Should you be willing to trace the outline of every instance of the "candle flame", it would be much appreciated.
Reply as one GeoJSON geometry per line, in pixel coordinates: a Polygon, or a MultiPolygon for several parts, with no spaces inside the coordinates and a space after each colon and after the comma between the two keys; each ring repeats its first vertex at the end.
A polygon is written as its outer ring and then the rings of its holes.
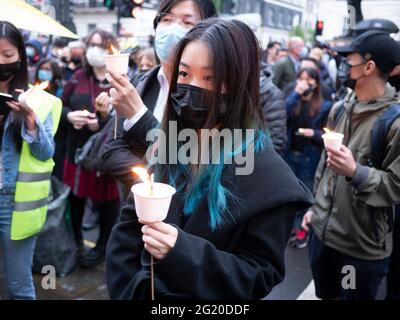
{"type": "Polygon", "coordinates": [[[324,130],[326,134],[331,134],[332,132],[330,129],[326,128],[322,129],[324,130]]]}
{"type": "Polygon", "coordinates": [[[49,85],[50,82],[48,81],[44,81],[46,82],[43,82],[35,86],[37,89],[45,90],[49,85]]]}
{"type": "Polygon", "coordinates": [[[140,167],[134,167],[133,169],[132,167],[132,172],[138,175],[141,180],[145,183],[151,183],[151,179],[150,176],[144,168],[140,167]]]}
{"type": "Polygon", "coordinates": [[[121,51],[116,49],[111,43],[111,51],[112,51],[114,55],[120,54],[121,51]]]}

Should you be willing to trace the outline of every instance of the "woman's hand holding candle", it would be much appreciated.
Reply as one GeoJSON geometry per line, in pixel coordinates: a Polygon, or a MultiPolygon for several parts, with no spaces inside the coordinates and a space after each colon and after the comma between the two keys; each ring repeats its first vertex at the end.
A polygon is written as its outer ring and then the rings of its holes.
{"type": "Polygon", "coordinates": [[[163,222],[158,222],[142,226],[142,234],[143,232],[142,241],[143,239],[145,249],[155,258],[158,260],[165,258],[165,257],[175,245],[177,239],[178,233],[177,229],[171,225],[167,224],[163,222]]]}
{"type": "Polygon", "coordinates": [[[145,106],[140,96],[134,87],[130,82],[127,77],[122,75],[110,72],[106,76],[112,87],[110,93],[112,101],[111,102],[118,114],[126,118],[127,120],[131,118],[145,106]]]}
{"type": "Polygon", "coordinates": [[[95,107],[96,111],[100,113],[100,115],[103,119],[107,117],[109,113],[109,105],[111,100],[108,94],[109,93],[103,92],[96,97],[95,103],[95,107]]]}
{"type": "Polygon", "coordinates": [[[326,147],[327,151],[327,164],[329,168],[333,170],[336,174],[347,177],[352,178],[354,177],[356,170],[357,164],[352,154],[351,150],[346,147],[347,146],[342,145],[340,150],[336,150],[328,146],[326,147]]]}

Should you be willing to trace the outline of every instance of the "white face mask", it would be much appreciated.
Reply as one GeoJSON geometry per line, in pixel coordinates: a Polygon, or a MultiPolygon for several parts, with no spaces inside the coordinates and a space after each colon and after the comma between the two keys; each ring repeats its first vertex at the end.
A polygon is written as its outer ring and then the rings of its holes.
{"type": "Polygon", "coordinates": [[[185,36],[188,31],[182,27],[178,23],[174,23],[167,26],[158,26],[156,31],[155,38],[155,47],[157,55],[161,61],[168,61],[169,56],[174,48],[181,39],[185,36]]]}
{"type": "Polygon", "coordinates": [[[104,57],[109,53],[106,50],[98,47],[89,47],[86,53],[86,58],[89,64],[93,67],[102,67],[105,65],[105,61],[104,57]]]}

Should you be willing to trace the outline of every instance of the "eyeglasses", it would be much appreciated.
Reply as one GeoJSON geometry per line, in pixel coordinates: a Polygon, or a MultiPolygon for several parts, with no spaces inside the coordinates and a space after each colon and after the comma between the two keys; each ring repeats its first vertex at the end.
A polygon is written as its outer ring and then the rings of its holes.
{"type": "Polygon", "coordinates": [[[194,27],[194,26],[200,21],[192,17],[187,17],[181,18],[171,14],[167,13],[160,13],[156,16],[156,20],[157,24],[169,25],[175,23],[176,23],[180,24],[183,28],[188,29],[190,29],[194,27]]]}

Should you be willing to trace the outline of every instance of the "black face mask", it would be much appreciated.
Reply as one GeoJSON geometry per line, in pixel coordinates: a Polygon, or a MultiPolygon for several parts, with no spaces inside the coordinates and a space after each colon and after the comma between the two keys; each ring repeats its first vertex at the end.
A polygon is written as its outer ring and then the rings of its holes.
{"type": "Polygon", "coordinates": [[[7,81],[19,71],[21,66],[20,65],[20,61],[15,61],[17,62],[6,64],[0,64],[0,81],[7,81]]]}
{"type": "MultiPolygon", "coordinates": [[[[205,124],[207,120],[209,111],[205,103],[210,100],[213,95],[213,92],[194,86],[182,84],[177,84],[175,91],[171,95],[172,104],[176,112],[183,127],[197,130],[204,128],[205,124]]],[[[222,120],[226,112],[226,105],[227,95],[222,95],[221,105],[217,121],[222,120]]]]}
{"type": "Polygon", "coordinates": [[[337,77],[340,82],[345,86],[353,90],[355,89],[356,83],[359,79],[363,78],[365,76],[362,76],[357,79],[351,79],[350,76],[351,68],[359,66],[366,64],[367,63],[363,63],[356,65],[353,66],[348,63],[344,58],[339,66],[337,73],[337,77]]]}
{"type": "Polygon", "coordinates": [[[302,95],[304,97],[305,97],[310,94],[310,93],[315,91],[316,89],[316,87],[314,86],[309,86],[309,88],[304,91],[302,95]]]}
{"type": "Polygon", "coordinates": [[[62,57],[61,58],[61,62],[65,63],[66,64],[67,64],[71,61],[67,59],[68,58],[64,56],[62,57]]]}
{"type": "Polygon", "coordinates": [[[72,56],[71,61],[74,65],[80,65],[82,62],[82,58],[78,57],[73,57],[72,56]]]}

